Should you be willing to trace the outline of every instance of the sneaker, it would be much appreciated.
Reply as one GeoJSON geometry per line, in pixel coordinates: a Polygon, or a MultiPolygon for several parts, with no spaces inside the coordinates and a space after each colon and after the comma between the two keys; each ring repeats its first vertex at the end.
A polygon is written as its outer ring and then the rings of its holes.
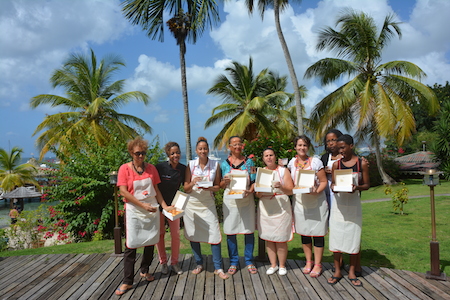
{"type": "Polygon", "coordinates": [[[281,276],[283,276],[287,274],[287,269],[285,268],[279,268],[278,274],[281,276]]]}
{"type": "Polygon", "coordinates": [[[267,275],[271,275],[273,274],[279,269],[278,266],[274,266],[276,267],[270,267],[266,272],[267,275]]]}
{"type": "Polygon", "coordinates": [[[179,266],[177,265],[179,264],[176,264],[172,265],[172,268],[173,272],[179,275],[181,275],[183,272],[179,266]]]}
{"type": "Polygon", "coordinates": [[[164,274],[168,274],[169,270],[168,269],[167,263],[163,264],[161,264],[161,273],[164,274]]]}

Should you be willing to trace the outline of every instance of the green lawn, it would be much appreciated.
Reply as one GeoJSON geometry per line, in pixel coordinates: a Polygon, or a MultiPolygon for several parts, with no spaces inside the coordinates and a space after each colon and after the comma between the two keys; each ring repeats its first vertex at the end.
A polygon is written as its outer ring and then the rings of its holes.
{"type": "MultiPolygon", "coordinates": [[[[426,196],[430,195],[430,187],[422,184],[422,179],[406,179],[402,182],[404,182],[409,190],[409,196],[426,196]]],[[[385,194],[385,186],[381,185],[382,186],[372,187],[367,191],[363,191],[361,199],[363,200],[381,199],[386,198],[390,198],[390,196],[385,194]]],[[[450,194],[450,181],[441,181],[441,184],[434,188],[436,194],[450,194]]],[[[397,186],[394,186],[394,191],[397,186]]]]}
{"type": "MultiPolygon", "coordinates": [[[[424,273],[430,269],[430,250],[429,243],[431,239],[431,224],[430,201],[429,197],[410,199],[404,208],[405,214],[401,215],[393,211],[391,201],[368,203],[363,203],[362,264],[366,266],[384,267],[421,272],[424,273]]],[[[436,213],[437,239],[440,244],[440,262],[444,272],[450,273],[450,221],[448,217],[450,209],[450,196],[436,196],[436,213]]],[[[113,240],[96,242],[89,242],[25,250],[0,252],[0,256],[70,253],[113,253],[113,240]]],[[[304,260],[299,234],[295,235],[293,240],[289,244],[289,258],[304,260]]],[[[429,187],[417,184],[409,188],[415,194],[429,194],[429,187]]],[[[450,184],[446,182],[436,188],[436,194],[450,193],[450,184]]],[[[189,243],[182,237],[181,253],[191,253],[189,243]]],[[[332,262],[332,254],[325,250],[324,261],[332,262]]],[[[226,242],[225,236],[222,243],[222,254],[227,257],[226,242]]],[[[204,254],[211,254],[209,245],[203,244],[202,249],[204,254]]],[[[365,194],[370,197],[378,192],[371,190],[365,194]]],[[[386,198],[383,188],[383,196],[374,196],[369,199],[386,198]]],[[[243,247],[243,239],[240,235],[239,244],[243,247]]],[[[254,250],[257,256],[257,243],[254,250]]],[[[345,257],[347,264],[349,257],[345,257]]],[[[170,235],[165,235],[167,240],[170,235]]],[[[240,256],[244,251],[240,250],[240,256]]],[[[368,200],[367,196],[362,199],[368,200]]]]}

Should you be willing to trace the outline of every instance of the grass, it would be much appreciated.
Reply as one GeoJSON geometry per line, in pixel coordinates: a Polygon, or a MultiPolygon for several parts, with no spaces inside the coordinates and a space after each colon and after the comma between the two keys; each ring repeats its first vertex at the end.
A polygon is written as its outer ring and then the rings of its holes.
{"type": "MultiPolygon", "coordinates": [[[[362,253],[362,265],[377,267],[383,267],[420,272],[424,273],[430,269],[430,256],[431,224],[430,201],[429,197],[410,199],[404,208],[405,214],[401,215],[393,211],[391,201],[367,203],[362,204],[363,212],[362,253]]],[[[80,253],[88,254],[99,253],[113,253],[114,244],[112,240],[104,240],[104,241],[80,243],[33,249],[0,252],[0,256],[32,255],[45,254],[80,253]]],[[[440,256],[441,268],[443,272],[450,273],[450,220],[447,215],[450,210],[450,196],[436,196],[436,230],[437,240],[440,244],[440,256]]],[[[293,239],[289,244],[289,258],[303,260],[304,258],[299,235],[295,234],[293,239]]],[[[421,181],[413,181],[411,186],[408,182],[409,190],[416,195],[429,195],[429,186],[421,186],[421,181]]],[[[434,189],[436,194],[450,193],[450,182],[445,182],[434,189]]],[[[185,254],[191,252],[189,243],[184,237],[181,230],[182,241],[180,252],[185,254]]],[[[365,194],[373,197],[369,199],[388,198],[384,193],[382,197],[380,193],[371,190],[365,194]],[[378,197],[371,195],[379,193],[378,197]]],[[[222,242],[222,254],[227,257],[226,238],[224,235],[222,242]]],[[[332,255],[326,249],[323,260],[327,262],[332,262],[332,255]]],[[[209,245],[202,244],[203,254],[211,254],[209,245]]],[[[170,254],[169,234],[166,234],[166,246],[170,254]]],[[[238,236],[239,245],[243,248],[243,236],[238,236]]],[[[254,249],[257,256],[257,242],[254,249]]],[[[368,200],[364,195],[362,200],[368,200]]],[[[349,261],[347,255],[344,260],[349,261]]],[[[240,249],[241,256],[244,250],[240,249]]]]}
{"type": "MultiPolygon", "coordinates": [[[[409,190],[408,195],[411,196],[426,196],[430,194],[430,190],[429,186],[422,184],[422,179],[406,179],[402,182],[404,182],[409,190]]],[[[363,192],[361,199],[362,201],[367,200],[377,199],[390,198],[390,196],[385,194],[384,189],[385,191],[385,186],[381,185],[382,186],[373,187],[368,190],[363,192]]],[[[434,189],[436,194],[450,194],[450,181],[444,181],[442,180],[440,185],[436,186],[434,189]]]]}

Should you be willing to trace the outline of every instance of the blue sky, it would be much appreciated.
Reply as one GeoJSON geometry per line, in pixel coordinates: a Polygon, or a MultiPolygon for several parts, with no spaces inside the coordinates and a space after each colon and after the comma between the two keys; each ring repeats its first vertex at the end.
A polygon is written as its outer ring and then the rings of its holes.
{"type": "MultiPolygon", "coordinates": [[[[118,0],[1,0],[0,8],[0,147],[6,149],[16,146],[24,149],[24,157],[38,156],[33,133],[46,114],[58,113],[60,109],[43,106],[33,110],[28,105],[32,97],[39,94],[62,94],[61,90],[53,90],[49,84],[50,74],[73,52],[85,52],[92,48],[99,59],[107,54],[118,54],[125,60],[126,66],[117,73],[116,79],[127,79],[126,91],[137,90],[150,94],[151,102],[147,107],[138,102],[127,105],[121,112],[134,115],[146,121],[153,129],[154,134],[145,136],[150,140],[158,134],[163,143],[170,140],[177,141],[184,148],[185,142],[179,64],[179,49],[172,37],[166,32],[164,43],[150,40],[139,27],[131,25],[122,15],[118,0]]],[[[307,67],[319,59],[333,56],[328,52],[315,52],[317,31],[325,26],[333,26],[339,11],[347,7],[368,12],[380,23],[388,13],[397,13],[403,35],[401,40],[393,39],[384,54],[383,61],[408,60],[422,68],[429,75],[421,82],[431,85],[435,83],[443,84],[450,79],[450,33],[448,29],[450,10],[450,0],[323,0],[304,0],[300,3],[288,8],[281,16],[282,26],[300,82],[308,88],[308,97],[302,100],[308,113],[315,104],[341,83],[321,87],[315,80],[303,80],[303,74],[307,67]]],[[[250,18],[242,1],[229,1],[224,7],[221,3],[221,23],[213,30],[204,34],[195,45],[188,44],[186,58],[192,141],[201,135],[212,141],[220,130],[220,125],[204,129],[205,122],[211,115],[211,110],[222,102],[218,99],[206,94],[216,77],[234,60],[247,65],[250,54],[253,58],[255,72],[268,67],[284,75],[288,73],[273,21],[273,10],[268,10],[262,22],[257,13],[250,18]]]]}

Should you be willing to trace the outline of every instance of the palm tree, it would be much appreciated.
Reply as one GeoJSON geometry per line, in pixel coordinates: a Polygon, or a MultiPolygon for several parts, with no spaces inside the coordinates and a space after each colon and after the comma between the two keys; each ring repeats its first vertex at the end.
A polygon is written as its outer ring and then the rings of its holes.
{"type": "Polygon", "coordinates": [[[237,62],[232,62],[232,66],[225,69],[231,77],[220,75],[215,82],[214,86],[209,89],[208,93],[222,97],[225,102],[213,109],[212,116],[205,122],[205,128],[217,123],[228,120],[213,142],[216,147],[223,147],[231,136],[238,135],[248,140],[254,139],[258,134],[267,135],[273,132],[284,133],[289,133],[293,132],[295,128],[291,120],[296,118],[289,109],[292,103],[292,99],[291,95],[285,92],[287,81],[286,77],[280,77],[275,72],[265,69],[256,75],[253,72],[253,62],[250,57],[248,67],[237,62]]]}
{"type": "Polygon", "coordinates": [[[189,161],[192,157],[190,127],[190,123],[188,101],[185,54],[186,52],[186,40],[194,44],[197,42],[197,36],[201,36],[206,29],[216,24],[219,20],[218,6],[216,0],[188,0],[184,1],[174,0],[124,0],[122,3],[124,16],[134,25],[140,25],[147,33],[148,37],[153,39],[158,38],[161,43],[164,39],[164,11],[169,12],[173,17],[167,21],[169,29],[175,38],[180,50],[180,64],[183,104],[184,106],[184,121],[186,141],[186,157],[189,161]]]}
{"type": "Polygon", "coordinates": [[[23,153],[23,149],[17,147],[13,147],[9,153],[4,149],[0,147],[0,187],[6,192],[14,190],[14,188],[23,186],[26,184],[32,184],[39,187],[38,183],[33,177],[33,175],[36,170],[34,166],[28,163],[24,164],[19,164],[21,159],[21,154],[23,153]]]}
{"type": "MultiPolygon", "coordinates": [[[[299,135],[304,134],[303,113],[303,109],[301,100],[302,98],[301,87],[299,90],[299,85],[298,81],[292,60],[284,35],[282,31],[280,20],[280,14],[289,4],[289,0],[273,0],[273,2],[270,0],[258,0],[258,9],[259,9],[261,18],[263,18],[264,14],[266,8],[272,5],[274,12],[274,17],[277,33],[285,58],[288,68],[291,80],[292,85],[294,90],[295,106],[296,113],[297,129],[299,135]]],[[[251,15],[253,12],[254,0],[246,0],[246,5],[251,15]]]]}
{"type": "Polygon", "coordinates": [[[431,113],[435,113],[439,109],[439,104],[433,90],[412,78],[420,79],[427,75],[416,65],[406,61],[393,61],[381,64],[382,51],[394,35],[401,37],[399,23],[394,21],[394,16],[390,14],[386,17],[380,31],[376,25],[374,19],[366,14],[349,10],[337,19],[336,26],[340,26],[340,32],[328,27],[320,32],[317,50],[321,51],[325,49],[336,51],[338,58],[327,58],[319,60],[307,69],[305,77],[310,78],[315,76],[319,77],[323,85],[333,82],[344,76],[350,76],[350,80],[320,101],[313,109],[310,116],[311,126],[317,130],[316,140],[322,139],[326,131],[339,125],[344,125],[347,130],[356,125],[356,136],[360,138],[367,137],[371,140],[376,152],[377,166],[384,183],[395,182],[386,173],[381,165],[380,138],[395,137],[399,146],[415,132],[415,120],[411,109],[409,105],[414,102],[418,102],[431,113]]]}
{"type": "Polygon", "coordinates": [[[48,94],[37,95],[31,99],[31,107],[35,108],[40,105],[49,104],[53,107],[59,107],[67,111],[45,116],[44,120],[36,129],[33,136],[40,131],[45,130],[37,139],[37,145],[41,149],[40,159],[53,147],[59,146],[59,150],[64,151],[65,146],[69,143],[76,144],[80,148],[84,147],[85,136],[93,135],[99,145],[103,145],[114,137],[122,141],[131,139],[138,135],[138,130],[129,125],[133,125],[145,132],[151,132],[151,127],[143,120],[131,115],[118,113],[117,109],[134,99],[148,104],[149,98],[145,93],[134,91],[121,94],[125,80],[112,81],[112,77],[119,67],[126,64],[117,56],[107,56],[98,63],[95,55],[91,48],[90,57],[79,54],[72,54],[64,63],[62,68],[54,71],[50,80],[54,88],[61,87],[66,90],[66,97],[48,94]]]}

